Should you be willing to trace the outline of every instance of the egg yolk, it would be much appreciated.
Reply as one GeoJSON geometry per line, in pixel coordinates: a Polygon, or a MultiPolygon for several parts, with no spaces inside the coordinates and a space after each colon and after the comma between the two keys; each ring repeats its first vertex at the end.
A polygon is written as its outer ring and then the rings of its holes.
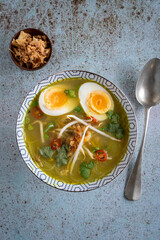
{"type": "Polygon", "coordinates": [[[64,92],[55,90],[55,92],[53,89],[49,89],[49,90],[45,92],[44,97],[44,101],[47,108],[51,110],[54,110],[61,107],[67,102],[68,98],[68,97],[64,92]]]}
{"type": "Polygon", "coordinates": [[[87,98],[87,104],[90,109],[99,114],[103,114],[107,112],[109,109],[111,105],[111,100],[109,96],[104,92],[100,90],[96,90],[98,91],[94,91],[89,94],[87,98]]]}

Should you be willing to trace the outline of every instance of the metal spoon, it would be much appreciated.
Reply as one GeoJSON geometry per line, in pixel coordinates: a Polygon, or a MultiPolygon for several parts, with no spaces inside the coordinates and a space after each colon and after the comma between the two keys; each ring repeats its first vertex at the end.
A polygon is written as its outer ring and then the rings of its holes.
{"type": "Polygon", "coordinates": [[[136,86],[136,97],[139,103],[144,106],[145,112],[145,126],[142,140],[140,148],[136,162],[132,172],[126,185],[124,194],[127,199],[132,200],[137,200],[140,198],[141,194],[141,176],[142,162],[143,150],[147,131],[149,115],[151,107],[154,106],[160,102],[160,59],[156,58],[152,58],[149,62],[148,61],[142,70],[138,79],[136,86]]]}

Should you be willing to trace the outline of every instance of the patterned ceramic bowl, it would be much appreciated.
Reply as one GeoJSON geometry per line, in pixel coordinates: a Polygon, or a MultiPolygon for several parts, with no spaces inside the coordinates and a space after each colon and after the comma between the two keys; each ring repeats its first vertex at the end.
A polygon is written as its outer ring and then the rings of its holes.
{"type": "Polygon", "coordinates": [[[53,75],[43,80],[36,85],[29,93],[25,99],[20,109],[18,116],[16,130],[17,140],[19,149],[23,159],[26,164],[31,171],[40,179],[44,182],[52,186],[62,190],[71,191],[75,192],[92,190],[105,185],[110,182],[114,179],[122,172],[129,162],[131,158],[135,148],[137,133],[136,121],[134,112],[131,105],[129,101],[126,97],[113,83],[106,79],[96,74],[84,71],[74,70],[76,71],[66,71],[59,73],[53,75]],[[62,182],[50,177],[43,172],[36,166],[31,157],[26,147],[23,137],[23,130],[24,132],[23,126],[25,115],[30,103],[38,92],[49,84],[55,82],[60,81],[67,78],[79,78],[92,80],[97,82],[108,88],[112,93],[116,96],[123,106],[127,114],[129,122],[129,129],[130,131],[127,151],[123,159],[110,174],[103,178],[95,182],[88,183],[84,184],[69,184],[62,182]]]}

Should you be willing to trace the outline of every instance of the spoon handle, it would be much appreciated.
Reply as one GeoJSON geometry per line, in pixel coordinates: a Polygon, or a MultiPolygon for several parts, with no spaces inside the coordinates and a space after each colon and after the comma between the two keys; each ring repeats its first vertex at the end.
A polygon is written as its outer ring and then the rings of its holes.
{"type": "Polygon", "coordinates": [[[141,195],[141,176],[142,164],[142,160],[144,145],[147,131],[148,123],[149,118],[150,108],[145,108],[145,126],[142,140],[140,148],[136,162],[132,172],[129,178],[125,188],[125,196],[128,200],[132,200],[134,201],[139,199],[141,195]]]}

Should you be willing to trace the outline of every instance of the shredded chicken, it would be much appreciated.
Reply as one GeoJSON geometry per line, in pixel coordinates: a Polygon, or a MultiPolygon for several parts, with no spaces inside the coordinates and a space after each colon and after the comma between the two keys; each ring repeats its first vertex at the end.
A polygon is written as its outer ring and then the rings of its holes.
{"type": "MultiPolygon", "coordinates": [[[[70,136],[66,141],[66,142],[69,146],[69,151],[68,156],[72,156],[76,150],[80,142],[85,129],[86,129],[86,127],[77,123],[72,126],[73,128],[73,135],[70,136]]],[[[84,137],[84,142],[90,141],[89,140],[91,136],[91,133],[87,131],[84,137]]]]}
{"type": "Polygon", "coordinates": [[[44,137],[43,124],[41,121],[37,120],[32,123],[33,124],[39,124],[40,129],[41,141],[43,144],[45,142],[44,137]]]}
{"type": "Polygon", "coordinates": [[[60,138],[64,132],[65,130],[66,132],[66,129],[70,127],[76,123],[77,123],[77,121],[73,121],[69,123],[62,128],[58,136],[58,138],[60,138]]]}
{"type": "Polygon", "coordinates": [[[85,137],[84,136],[84,141],[85,143],[89,141],[91,137],[91,132],[89,131],[87,131],[85,137]]]}
{"type": "Polygon", "coordinates": [[[42,66],[46,61],[50,54],[51,49],[48,46],[48,44],[46,36],[42,35],[41,37],[40,35],[34,36],[29,35],[31,34],[26,33],[23,31],[21,31],[19,36],[17,39],[13,39],[11,45],[12,49],[9,49],[12,53],[21,66],[29,68],[36,68],[42,66]]]}

